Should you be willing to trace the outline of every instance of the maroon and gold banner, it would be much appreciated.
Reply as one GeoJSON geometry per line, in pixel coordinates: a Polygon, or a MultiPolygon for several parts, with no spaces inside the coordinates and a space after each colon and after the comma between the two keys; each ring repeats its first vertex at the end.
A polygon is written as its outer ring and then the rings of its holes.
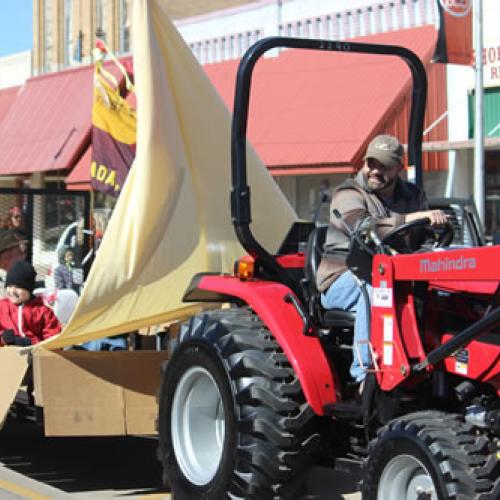
{"type": "Polygon", "coordinates": [[[121,97],[117,86],[112,85],[102,74],[100,64],[96,67],[94,82],[94,96],[92,114],[92,141],[91,182],[93,188],[114,196],[118,196],[127,176],[130,167],[135,157],[136,129],[136,113],[125,100],[121,97]]]}
{"type": "Polygon", "coordinates": [[[466,65],[471,65],[473,60],[472,31],[472,0],[437,0],[439,13],[439,31],[438,38],[434,60],[437,62],[466,65]]]}

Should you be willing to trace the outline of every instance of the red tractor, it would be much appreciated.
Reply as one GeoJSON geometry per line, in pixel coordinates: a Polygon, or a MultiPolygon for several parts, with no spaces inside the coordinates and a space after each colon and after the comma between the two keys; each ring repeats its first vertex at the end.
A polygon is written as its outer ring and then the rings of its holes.
{"type": "Polygon", "coordinates": [[[259,41],[243,56],[237,76],[232,134],[232,178],[231,211],[236,234],[249,255],[236,264],[234,275],[198,274],[185,293],[185,301],[228,303],[232,306],[203,313],[182,326],[165,369],[159,399],[159,458],[163,465],[164,479],[177,499],[293,498],[299,472],[312,462],[348,457],[362,463],[361,488],[364,500],[500,499],[500,310],[499,303],[500,246],[446,249],[454,234],[449,228],[436,236],[431,229],[433,243],[416,253],[405,253],[400,236],[426,220],[402,226],[381,241],[368,223],[353,229],[349,263],[352,272],[373,284],[370,345],[374,367],[369,368],[361,398],[349,383],[348,368],[356,351],[352,338],[353,314],[340,310],[322,310],[314,280],[326,229],[304,224],[294,226],[278,255],[271,255],[255,239],[251,231],[250,191],[246,177],[246,133],[251,77],[255,63],[265,51],[277,47],[399,56],[407,63],[413,78],[413,100],[409,131],[409,163],[416,166],[416,182],[421,184],[421,142],[427,87],[425,71],[417,55],[401,47],[277,37],[259,41]]]}

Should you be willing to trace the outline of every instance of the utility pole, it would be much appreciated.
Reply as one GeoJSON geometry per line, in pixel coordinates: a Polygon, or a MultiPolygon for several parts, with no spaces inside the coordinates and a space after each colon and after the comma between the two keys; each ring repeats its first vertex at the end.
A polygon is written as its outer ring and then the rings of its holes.
{"type": "Polygon", "coordinates": [[[475,42],[475,92],[474,157],[474,197],[478,212],[479,217],[483,226],[485,226],[485,186],[484,163],[484,129],[483,106],[483,33],[482,6],[482,0],[474,0],[473,7],[473,23],[475,42]]]}

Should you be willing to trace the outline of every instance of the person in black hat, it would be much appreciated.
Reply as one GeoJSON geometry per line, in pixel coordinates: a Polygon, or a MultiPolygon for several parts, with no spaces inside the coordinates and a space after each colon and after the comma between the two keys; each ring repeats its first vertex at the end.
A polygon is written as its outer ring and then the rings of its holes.
{"type": "Polygon", "coordinates": [[[28,346],[42,341],[60,332],[62,326],[52,310],[44,304],[41,298],[32,296],[35,285],[36,272],[31,263],[24,261],[16,261],[7,273],[6,280],[7,297],[0,300],[0,345],[28,346]]]}
{"type": "Polygon", "coordinates": [[[14,262],[20,260],[26,260],[26,243],[16,231],[8,229],[0,229],[0,269],[8,271],[14,262]]]}

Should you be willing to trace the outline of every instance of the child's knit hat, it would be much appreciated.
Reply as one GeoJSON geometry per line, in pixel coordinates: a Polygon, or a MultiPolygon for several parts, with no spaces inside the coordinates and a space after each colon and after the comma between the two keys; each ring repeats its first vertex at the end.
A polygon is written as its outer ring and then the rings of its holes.
{"type": "Polygon", "coordinates": [[[36,272],[34,268],[31,263],[24,261],[16,261],[11,268],[7,273],[5,282],[6,286],[12,285],[20,287],[25,289],[32,293],[35,287],[36,272]]]}

